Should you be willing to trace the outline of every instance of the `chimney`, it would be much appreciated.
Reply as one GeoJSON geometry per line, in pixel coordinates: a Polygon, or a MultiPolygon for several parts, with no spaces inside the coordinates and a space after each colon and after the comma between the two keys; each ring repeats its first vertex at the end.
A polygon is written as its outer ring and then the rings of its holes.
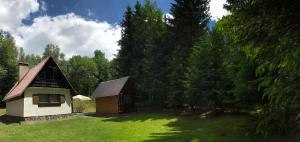
{"type": "Polygon", "coordinates": [[[26,74],[29,70],[28,64],[26,63],[19,63],[19,80],[21,80],[26,74]]]}

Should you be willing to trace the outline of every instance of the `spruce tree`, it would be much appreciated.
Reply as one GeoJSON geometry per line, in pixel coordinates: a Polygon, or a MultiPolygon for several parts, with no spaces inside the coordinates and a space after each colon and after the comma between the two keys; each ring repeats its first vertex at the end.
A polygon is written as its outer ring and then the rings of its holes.
{"type": "Polygon", "coordinates": [[[144,75],[143,86],[149,105],[154,106],[162,106],[165,100],[166,94],[165,96],[166,79],[165,81],[166,71],[166,67],[167,57],[166,59],[167,53],[166,55],[167,46],[164,46],[166,28],[165,24],[163,20],[162,12],[160,11],[155,3],[152,3],[148,0],[147,0],[144,7],[144,11],[146,18],[146,28],[144,31],[146,35],[145,45],[146,45],[144,64],[143,71],[144,69],[144,75]]]}
{"type": "Polygon", "coordinates": [[[203,33],[207,30],[207,24],[210,17],[208,12],[209,8],[208,5],[210,0],[175,0],[175,2],[171,7],[171,14],[175,17],[169,20],[170,22],[170,30],[173,43],[174,44],[170,45],[173,49],[171,53],[169,53],[173,55],[170,59],[170,68],[169,66],[170,71],[169,75],[168,95],[168,102],[170,106],[181,106],[183,102],[184,86],[184,82],[186,79],[184,75],[186,71],[188,65],[187,61],[192,51],[192,49],[196,41],[198,41],[203,33]]]}
{"type": "Polygon", "coordinates": [[[195,46],[189,60],[190,65],[186,74],[186,96],[189,103],[192,109],[200,108],[206,110],[209,108],[215,112],[217,107],[221,107],[223,105],[222,101],[226,92],[226,73],[224,67],[224,59],[225,43],[223,37],[217,30],[213,29],[213,30],[209,32],[204,36],[202,38],[195,46]]]}
{"type": "Polygon", "coordinates": [[[122,30],[121,33],[121,38],[119,42],[120,49],[117,56],[115,61],[118,67],[116,69],[119,77],[126,76],[130,75],[131,63],[132,57],[132,53],[133,43],[132,45],[133,39],[133,28],[132,21],[133,13],[130,6],[128,6],[126,11],[124,14],[123,19],[121,23],[122,30]]]}
{"type": "Polygon", "coordinates": [[[155,3],[151,3],[151,0],[146,0],[145,5],[141,5],[137,0],[132,13],[131,8],[128,7],[121,24],[122,26],[122,37],[118,45],[122,46],[116,59],[117,67],[120,76],[129,75],[137,90],[137,98],[139,102],[144,105],[149,103],[154,104],[160,105],[164,100],[164,92],[163,87],[166,81],[162,79],[166,78],[165,77],[164,70],[166,65],[167,59],[165,59],[165,48],[164,44],[165,24],[163,21],[163,17],[161,12],[158,8],[155,3]]]}

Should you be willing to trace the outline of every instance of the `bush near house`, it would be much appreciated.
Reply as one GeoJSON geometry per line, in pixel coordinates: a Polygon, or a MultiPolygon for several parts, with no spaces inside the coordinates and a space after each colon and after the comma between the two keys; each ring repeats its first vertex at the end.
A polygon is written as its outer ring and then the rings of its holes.
{"type": "Polygon", "coordinates": [[[80,113],[85,112],[95,112],[95,100],[85,101],[83,101],[76,99],[74,100],[73,101],[73,111],[76,112],[80,113]]]}

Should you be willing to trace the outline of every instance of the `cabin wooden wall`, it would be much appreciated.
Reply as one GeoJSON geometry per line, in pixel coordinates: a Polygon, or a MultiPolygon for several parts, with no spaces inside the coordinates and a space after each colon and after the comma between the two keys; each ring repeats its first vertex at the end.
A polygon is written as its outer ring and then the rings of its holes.
{"type": "Polygon", "coordinates": [[[96,98],[96,113],[99,114],[115,114],[119,113],[119,107],[118,96],[108,96],[106,97],[102,97],[96,98]]]}

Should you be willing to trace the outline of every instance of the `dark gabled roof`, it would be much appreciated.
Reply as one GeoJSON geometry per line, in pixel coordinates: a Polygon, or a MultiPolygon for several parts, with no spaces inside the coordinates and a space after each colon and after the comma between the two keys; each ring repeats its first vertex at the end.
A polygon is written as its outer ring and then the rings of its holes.
{"type": "MultiPolygon", "coordinates": [[[[3,100],[4,101],[8,101],[17,97],[23,96],[22,95],[26,89],[36,77],[44,67],[48,61],[53,60],[56,65],[58,66],[55,62],[53,58],[51,57],[47,57],[38,64],[28,71],[24,76],[24,77],[17,82],[6,95],[3,100]]],[[[73,91],[74,91],[73,87],[72,86],[68,80],[67,80],[65,76],[63,74],[64,79],[66,79],[66,80],[70,86],[73,91]]],[[[61,72],[60,68],[59,71],[61,72]]]]}
{"type": "Polygon", "coordinates": [[[100,97],[113,96],[119,95],[119,93],[120,93],[122,89],[125,85],[129,78],[128,75],[127,77],[123,77],[118,79],[102,82],[100,83],[94,92],[93,95],[94,98],[100,97]]]}

